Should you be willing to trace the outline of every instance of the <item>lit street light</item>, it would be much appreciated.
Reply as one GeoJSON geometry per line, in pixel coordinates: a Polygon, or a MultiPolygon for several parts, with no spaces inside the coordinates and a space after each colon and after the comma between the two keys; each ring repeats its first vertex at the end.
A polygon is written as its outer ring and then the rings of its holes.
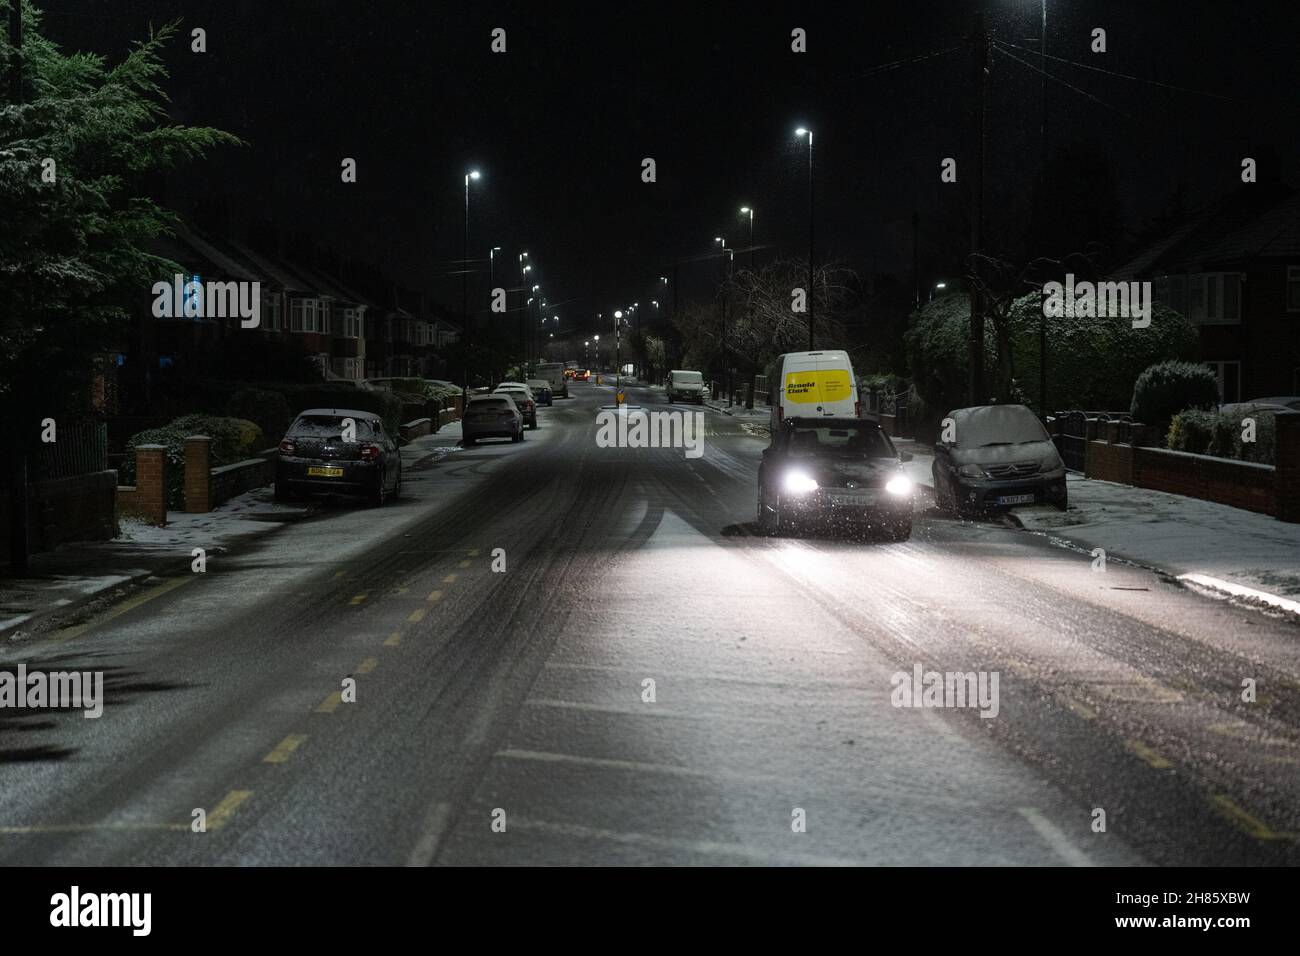
{"type": "Polygon", "coordinates": [[[466,352],[463,393],[462,395],[463,403],[467,403],[470,357],[469,346],[472,341],[472,327],[468,307],[469,242],[469,184],[471,180],[479,180],[481,173],[476,170],[466,171],[464,178],[464,234],[462,290],[462,313],[464,322],[466,345],[466,352]]]}
{"type": "Polygon", "coordinates": [[[809,351],[815,350],[814,335],[814,293],[813,289],[814,273],[814,235],[813,170],[813,130],[801,127],[796,130],[796,135],[800,137],[807,136],[808,142],[809,238],[807,306],[809,341],[809,351]]]}

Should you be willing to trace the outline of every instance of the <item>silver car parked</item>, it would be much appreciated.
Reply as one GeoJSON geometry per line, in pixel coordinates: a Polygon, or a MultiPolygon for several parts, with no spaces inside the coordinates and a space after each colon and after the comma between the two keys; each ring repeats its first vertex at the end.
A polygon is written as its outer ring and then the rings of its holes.
{"type": "Polygon", "coordinates": [[[480,438],[505,437],[514,442],[522,441],[524,434],[524,422],[522,414],[509,396],[502,394],[472,396],[462,419],[462,446],[474,445],[480,438]]]}

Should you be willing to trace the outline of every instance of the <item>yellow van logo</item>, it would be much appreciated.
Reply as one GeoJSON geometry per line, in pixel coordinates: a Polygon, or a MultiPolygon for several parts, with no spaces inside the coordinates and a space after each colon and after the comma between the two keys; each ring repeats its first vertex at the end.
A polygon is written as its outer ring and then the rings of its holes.
{"type": "Polygon", "coordinates": [[[848,371],[844,369],[827,369],[823,370],[804,370],[786,373],[785,395],[787,401],[800,404],[809,403],[823,404],[851,399],[852,395],[848,371]]]}

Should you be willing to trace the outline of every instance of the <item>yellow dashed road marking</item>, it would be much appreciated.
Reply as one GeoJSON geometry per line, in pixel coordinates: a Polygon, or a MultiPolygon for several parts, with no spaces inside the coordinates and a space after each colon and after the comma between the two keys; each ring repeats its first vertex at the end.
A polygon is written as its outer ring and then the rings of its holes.
{"type": "Polygon", "coordinates": [[[425,609],[420,608],[411,612],[411,613],[408,617],[408,621],[412,623],[419,623],[423,618],[425,614],[425,609]]]}
{"type": "Polygon", "coordinates": [[[458,574],[454,573],[450,573],[444,577],[443,582],[447,584],[454,583],[458,577],[458,574]]]}
{"type": "Polygon", "coordinates": [[[436,602],[442,598],[443,594],[442,590],[432,590],[428,596],[427,600],[430,602],[436,602]]]}
{"type": "Polygon", "coordinates": [[[1256,839],[1263,840],[1296,840],[1300,834],[1273,830],[1257,818],[1237,805],[1225,795],[1216,795],[1210,800],[1226,818],[1240,829],[1256,839]]]}
{"type": "Polygon", "coordinates": [[[468,553],[470,557],[476,557],[480,555],[480,550],[476,548],[470,549],[468,553]]]}
{"type": "Polygon", "coordinates": [[[341,691],[335,691],[330,695],[315,708],[315,712],[320,713],[332,713],[341,704],[342,700],[341,691]]]}
{"type": "Polygon", "coordinates": [[[1173,765],[1166,759],[1142,742],[1134,740],[1130,740],[1125,743],[1128,749],[1154,769],[1168,769],[1173,765]]]}
{"type": "Polygon", "coordinates": [[[276,764],[286,762],[292,754],[307,739],[305,735],[291,734],[283,740],[269,753],[263,758],[263,762],[276,764]]]}
{"type": "Polygon", "coordinates": [[[359,674],[366,674],[371,672],[377,667],[379,662],[377,658],[371,657],[362,661],[354,671],[359,674]]]}
{"type": "Polygon", "coordinates": [[[365,601],[368,595],[364,592],[358,594],[351,599],[350,604],[354,606],[358,605],[365,601]]]}
{"type": "Polygon", "coordinates": [[[240,806],[253,795],[253,791],[245,790],[231,790],[207,817],[207,827],[209,831],[219,829],[228,823],[240,806]]]}
{"type": "Polygon", "coordinates": [[[402,637],[400,632],[394,631],[384,642],[384,646],[392,647],[397,646],[401,643],[402,637]]]}
{"type": "Polygon", "coordinates": [[[458,567],[463,568],[469,568],[472,562],[469,560],[463,560],[459,562],[458,567]]]}

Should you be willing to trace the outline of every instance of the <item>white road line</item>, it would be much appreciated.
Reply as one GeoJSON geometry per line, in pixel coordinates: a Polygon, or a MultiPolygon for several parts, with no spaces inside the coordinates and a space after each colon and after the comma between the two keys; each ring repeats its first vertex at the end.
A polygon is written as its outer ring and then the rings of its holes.
{"type": "Polygon", "coordinates": [[[422,867],[430,865],[441,843],[447,823],[450,809],[448,804],[443,802],[435,802],[429,809],[422,824],[419,836],[408,858],[407,865],[422,867]]]}
{"type": "Polygon", "coordinates": [[[1038,833],[1070,866],[1091,867],[1096,865],[1089,856],[1071,843],[1062,830],[1046,819],[1038,809],[1031,807],[1022,807],[1017,811],[1025,817],[1038,833]]]}
{"type": "Polygon", "coordinates": [[[664,708],[657,704],[646,704],[639,707],[626,707],[555,699],[531,698],[525,701],[525,706],[576,710],[636,717],[672,718],[707,721],[711,723],[723,721],[789,726],[789,718],[768,717],[712,712],[689,712],[664,708]]]}
{"type": "Polygon", "coordinates": [[[637,846],[649,847],[742,859],[769,864],[792,863],[815,866],[862,866],[866,861],[754,848],[738,844],[710,841],[667,838],[638,833],[607,830],[574,824],[558,823],[512,817],[509,821],[509,827],[564,837],[603,840],[637,846]]]}
{"type": "Polygon", "coordinates": [[[589,757],[558,753],[508,749],[497,752],[494,756],[498,758],[526,761],[569,764],[584,767],[645,773],[655,773],[673,776],[761,783],[789,783],[787,776],[740,774],[718,770],[704,770],[674,765],[589,757]]]}

